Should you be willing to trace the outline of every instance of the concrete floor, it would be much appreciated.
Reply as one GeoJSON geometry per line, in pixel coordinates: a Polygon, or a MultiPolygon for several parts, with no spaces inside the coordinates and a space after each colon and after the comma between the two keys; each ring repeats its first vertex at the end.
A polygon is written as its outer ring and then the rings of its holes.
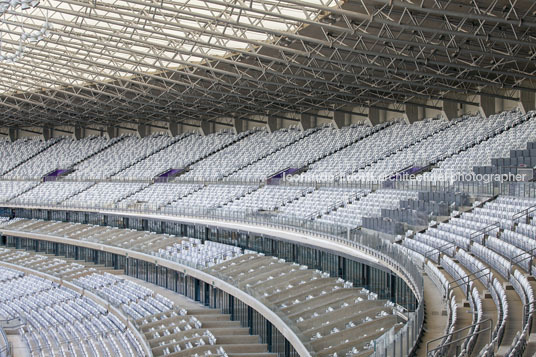
{"type": "MultiPolygon", "coordinates": [[[[421,341],[429,341],[443,336],[448,323],[448,316],[443,312],[446,312],[446,307],[440,294],[435,285],[429,277],[425,275],[423,280],[424,282],[424,296],[426,315],[424,325],[424,330],[421,341]]],[[[416,357],[426,357],[426,343],[422,343],[416,352],[416,357]]],[[[437,342],[430,343],[429,348],[432,349],[438,346],[441,340],[435,341],[437,342]]]]}

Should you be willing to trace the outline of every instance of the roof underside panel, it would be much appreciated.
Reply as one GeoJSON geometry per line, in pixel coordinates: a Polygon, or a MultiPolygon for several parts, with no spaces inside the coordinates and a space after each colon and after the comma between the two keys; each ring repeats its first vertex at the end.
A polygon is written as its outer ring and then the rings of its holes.
{"type": "Polygon", "coordinates": [[[536,3],[531,0],[464,1],[352,0],[193,0],[153,1],[131,0],[62,1],[46,0],[34,8],[23,10],[19,7],[1,16],[0,26],[2,54],[13,53],[23,48],[24,56],[15,63],[0,62],[0,126],[117,124],[122,122],[212,120],[222,117],[241,118],[292,111],[303,112],[353,105],[369,106],[378,103],[402,103],[425,99],[441,99],[447,93],[477,93],[482,87],[523,88],[525,79],[535,79],[536,61],[536,3]],[[25,40],[26,34],[46,27],[47,31],[42,41],[36,42],[25,40]]]}

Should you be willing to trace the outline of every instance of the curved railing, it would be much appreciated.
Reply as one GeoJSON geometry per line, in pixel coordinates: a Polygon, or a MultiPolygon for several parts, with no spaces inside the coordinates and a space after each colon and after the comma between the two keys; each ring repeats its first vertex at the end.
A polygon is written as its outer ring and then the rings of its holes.
{"type": "Polygon", "coordinates": [[[278,231],[285,232],[298,233],[323,239],[355,250],[364,253],[372,258],[382,262],[396,274],[406,281],[416,297],[418,304],[413,312],[409,314],[407,324],[395,333],[390,334],[377,343],[375,351],[378,356],[385,352],[387,347],[396,346],[395,352],[406,355],[414,349],[421,333],[424,319],[423,300],[423,278],[419,269],[402,249],[388,241],[373,235],[365,234],[359,230],[352,230],[346,227],[338,225],[301,219],[297,217],[267,216],[252,212],[240,212],[222,211],[215,209],[191,208],[187,209],[169,208],[157,211],[137,209],[90,207],[76,207],[72,205],[56,205],[52,206],[0,204],[4,207],[37,208],[56,210],[71,210],[88,211],[105,214],[130,215],[135,214],[151,218],[166,219],[184,217],[203,218],[216,226],[218,221],[242,223],[251,226],[269,227],[275,229],[272,234],[277,237],[278,231]]]}
{"type": "Polygon", "coordinates": [[[358,229],[351,229],[345,226],[311,220],[305,220],[299,217],[263,214],[253,211],[234,211],[214,209],[208,209],[199,207],[181,208],[164,208],[156,211],[152,210],[132,208],[104,207],[88,205],[68,205],[64,204],[56,205],[29,204],[21,205],[6,203],[0,203],[0,207],[21,208],[29,209],[34,208],[56,210],[79,211],[87,211],[104,214],[127,215],[140,215],[148,218],[169,219],[177,219],[181,217],[188,217],[206,220],[215,225],[219,221],[245,224],[249,226],[267,227],[275,229],[273,234],[277,236],[277,230],[284,232],[298,233],[319,238],[323,238],[329,241],[351,247],[385,263],[396,273],[406,280],[409,284],[418,301],[422,301],[423,280],[419,269],[407,255],[396,245],[376,235],[365,233],[358,229]]]}

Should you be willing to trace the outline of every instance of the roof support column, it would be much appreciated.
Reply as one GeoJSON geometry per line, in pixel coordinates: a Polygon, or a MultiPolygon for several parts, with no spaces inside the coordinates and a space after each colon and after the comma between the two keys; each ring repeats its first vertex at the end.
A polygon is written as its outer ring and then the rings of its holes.
{"type": "Polygon", "coordinates": [[[12,127],[11,126],[8,130],[8,137],[11,142],[18,140],[19,136],[19,132],[18,128],[12,127]]]}
{"type": "Polygon", "coordinates": [[[409,103],[405,105],[404,118],[408,124],[412,124],[417,121],[423,119],[423,118],[420,113],[419,106],[415,104],[411,103],[409,103]]]}
{"type": "Polygon", "coordinates": [[[136,132],[139,137],[142,138],[146,137],[150,135],[150,128],[145,124],[138,124],[136,128],[136,132]]]}
{"type": "MultiPolygon", "coordinates": [[[[525,113],[529,112],[530,111],[536,110],[536,90],[520,90],[519,92],[520,104],[520,109],[525,113]]],[[[524,83],[525,86],[529,87],[534,87],[534,84],[529,85],[529,83],[524,83]]]]}
{"type": "Polygon", "coordinates": [[[84,128],[79,126],[75,126],[73,129],[73,137],[75,140],[79,140],[83,138],[84,136],[84,128]]]}
{"type": "Polygon", "coordinates": [[[448,120],[453,120],[459,117],[458,110],[459,106],[457,102],[450,100],[443,100],[442,109],[442,116],[448,120]]]}
{"type": "Polygon", "coordinates": [[[112,139],[117,137],[119,136],[118,132],[118,128],[117,128],[113,126],[107,126],[106,129],[106,137],[107,135],[108,139],[112,139]]]}
{"type": "Polygon", "coordinates": [[[380,109],[372,107],[370,107],[368,111],[368,121],[371,126],[374,126],[380,124],[380,109]]]}
{"type": "Polygon", "coordinates": [[[201,121],[200,126],[201,134],[205,136],[211,134],[215,132],[215,126],[213,122],[203,121],[201,121]]]}
{"type": "Polygon", "coordinates": [[[233,127],[236,133],[238,134],[243,132],[247,130],[247,124],[243,119],[237,118],[233,118],[233,127]]]}
{"type": "Polygon", "coordinates": [[[305,131],[314,127],[315,127],[314,123],[314,119],[312,115],[303,113],[305,114],[303,114],[300,115],[300,126],[302,131],[305,131]]]}
{"type": "Polygon", "coordinates": [[[267,118],[267,125],[266,123],[269,132],[271,133],[276,131],[278,129],[277,126],[277,118],[269,116],[267,118]]]}
{"type": "Polygon", "coordinates": [[[486,117],[488,117],[491,115],[495,114],[495,107],[496,105],[494,96],[487,94],[481,93],[479,97],[479,110],[482,115],[486,117]]]}
{"type": "Polygon", "coordinates": [[[179,133],[179,128],[177,123],[173,121],[169,121],[167,131],[169,136],[173,137],[177,136],[179,133]]]}
{"type": "Polygon", "coordinates": [[[333,113],[333,122],[336,128],[339,129],[345,126],[347,121],[347,113],[342,111],[337,111],[336,109],[333,113]]]}
{"type": "Polygon", "coordinates": [[[47,141],[53,137],[53,128],[50,126],[43,126],[42,131],[42,136],[43,140],[47,141]]]}

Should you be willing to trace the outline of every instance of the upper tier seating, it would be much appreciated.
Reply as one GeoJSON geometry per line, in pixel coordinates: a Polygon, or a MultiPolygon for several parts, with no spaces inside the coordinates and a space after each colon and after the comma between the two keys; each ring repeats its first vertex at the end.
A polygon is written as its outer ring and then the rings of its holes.
{"type": "Polygon", "coordinates": [[[479,116],[463,118],[453,122],[431,119],[408,124],[398,121],[373,127],[355,124],[338,129],[329,126],[301,131],[294,129],[284,129],[269,133],[264,129],[254,129],[240,134],[220,133],[204,136],[188,133],[173,137],[157,134],[146,137],[123,136],[110,140],[99,137],[90,137],[76,141],[69,138],[55,138],[45,142],[35,139],[22,139],[12,143],[0,141],[0,154],[5,158],[0,167],[5,178],[36,179],[56,169],[75,169],[67,178],[78,180],[98,180],[111,178],[117,180],[151,180],[171,169],[178,170],[176,180],[212,181],[216,180],[258,182],[289,169],[298,170],[290,180],[307,182],[322,181],[332,182],[338,178],[380,180],[411,167],[418,168],[437,161],[434,173],[447,175],[463,172],[472,172],[474,166],[482,167],[491,164],[491,159],[509,156],[511,149],[524,149],[529,141],[536,141],[536,111],[524,116],[514,110],[484,118],[479,116]]]}
{"type": "Polygon", "coordinates": [[[339,130],[330,127],[326,127],[316,131],[312,129],[309,135],[293,144],[273,153],[265,158],[248,166],[229,176],[227,180],[250,181],[261,181],[283,170],[290,168],[294,168],[299,169],[320,158],[370,133],[371,128],[359,125],[357,126],[345,127],[339,130]]]}
{"type": "Polygon", "coordinates": [[[2,160],[0,160],[0,174],[4,174],[15,167],[38,153],[57,141],[55,138],[45,142],[36,138],[24,138],[18,140],[13,143],[4,140],[0,142],[0,149],[2,160]]]}
{"type": "Polygon", "coordinates": [[[259,159],[272,152],[293,142],[307,134],[297,130],[280,130],[273,133],[269,133],[265,130],[259,130],[240,141],[191,166],[190,171],[180,177],[181,180],[221,180],[226,176],[246,165],[259,159]]]}
{"type": "Polygon", "coordinates": [[[455,153],[463,147],[477,140],[483,135],[491,131],[502,128],[512,120],[510,116],[498,116],[487,118],[478,116],[459,121],[440,132],[412,145],[389,156],[384,159],[372,164],[357,172],[353,178],[371,179],[382,178],[388,178],[392,175],[408,167],[425,167],[433,160],[443,156],[448,156],[455,153]]]}
{"type": "Polygon", "coordinates": [[[428,120],[410,125],[400,122],[394,124],[350,146],[311,165],[306,172],[297,177],[296,180],[311,181],[333,181],[337,176],[344,177],[353,173],[359,169],[376,161],[382,159],[393,151],[398,150],[435,132],[446,127],[449,122],[441,120],[428,120]]]}
{"type": "Polygon", "coordinates": [[[197,134],[192,134],[184,135],[182,139],[158,152],[118,173],[113,177],[124,179],[151,179],[169,169],[185,169],[194,162],[228,145],[246,135],[245,133],[237,135],[228,133],[221,132],[204,136],[197,134]]]}
{"type": "Polygon", "coordinates": [[[174,138],[166,135],[159,134],[141,138],[130,136],[125,137],[107,149],[93,156],[77,165],[74,172],[67,176],[72,179],[106,179],[123,170],[129,166],[173,142],[174,138]]]}
{"type": "Polygon", "coordinates": [[[69,169],[72,165],[81,160],[104,148],[111,142],[103,137],[91,136],[80,140],[74,140],[71,138],[64,138],[60,141],[49,148],[39,155],[26,162],[25,164],[18,167],[4,176],[7,178],[31,178],[38,179],[51,172],[57,169],[69,169]]]}
{"type": "Polygon", "coordinates": [[[451,180],[456,174],[472,173],[475,166],[484,166],[491,165],[491,159],[498,157],[508,157],[511,149],[521,149],[525,148],[528,141],[536,140],[536,113],[531,113],[524,116],[517,112],[505,112],[491,117],[487,120],[498,120],[504,122],[505,127],[513,124],[524,118],[529,118],[531,119],[512,128],[477,145],[446,159],[438,164],[439,168],[435,168],[431,171],[439,179],[443,177],[447,180],[451,180]]]}

